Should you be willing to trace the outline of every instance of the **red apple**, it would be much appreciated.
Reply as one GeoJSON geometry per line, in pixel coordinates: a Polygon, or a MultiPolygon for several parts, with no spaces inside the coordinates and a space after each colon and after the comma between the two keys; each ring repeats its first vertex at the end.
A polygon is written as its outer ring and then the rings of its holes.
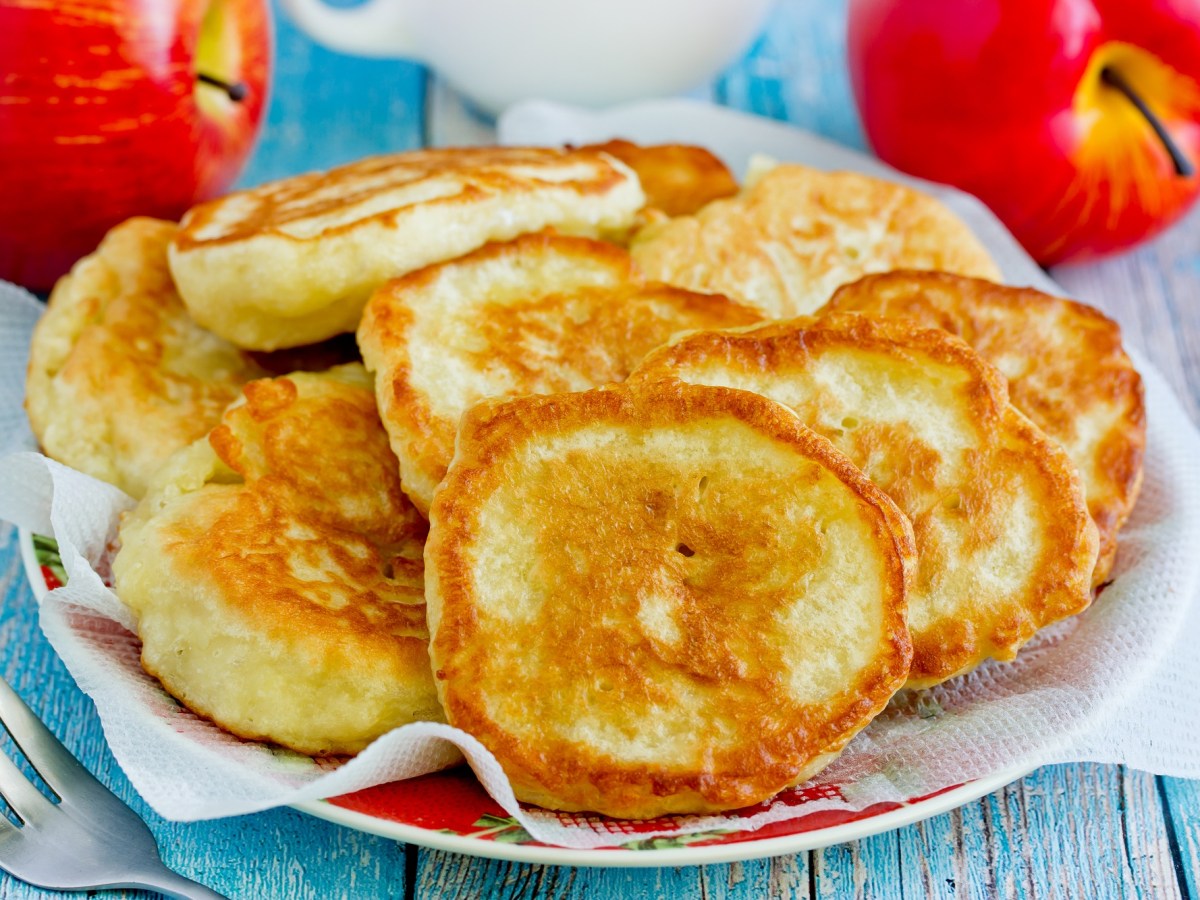
{"type": "Polygon", "coordinates": [[[94,249],[107,228],[137,213],[175,219],[191,205],[225,190],[236,177],[250,151],[264,110],[270,51],[270,25],[265,0],[81,0],[77,2],[0,0],[0,163],[6,174],[0,195],[0,276],[44,291],[82,255],[94,249]]]}
{"type": "Polygon", "coordinates": [[[1155,234],[1183,215],[1200,189],[1200,0],[849,0],[849,52],[850,75],[867,137],[882,159],[905,172],[960,187],[986,202],[1042,264],[1091,258],[1124,249],[1155,234]]]}

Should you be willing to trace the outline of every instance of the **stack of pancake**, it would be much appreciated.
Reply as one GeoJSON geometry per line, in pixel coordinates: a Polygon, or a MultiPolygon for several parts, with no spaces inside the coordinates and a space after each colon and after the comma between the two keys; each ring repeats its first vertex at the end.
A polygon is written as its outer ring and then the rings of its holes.
{"type": "Polygon", "coordinates": [[[758,168],[741,190],[713,154],[696,147],[641,147],[620,140],[594,147],[432,150],[388,156],[261,186],[198,206],[176,224],[136,218],[119,226],[57,286],[32,346],[26,408],[46,454],[124,489],[141,502],[121,523],[114,589],[137,615],[145,669],[186,705],[231,732],[315,755],[353,754],[390,729],[417,720],[446,721],[471,733],[494,753],[522,801],[628,817],[720,811],[756,803],[819,772],[902,688],[925,688],[966,673],[986,659],[1010,660],[1038,629],[1084,610],[1113,568],[1118,535],[1139,490],[1145,431],[1141,384],[1111,320],[1073,301],[999,284],[996,266],[965,225],[933,198],[881,180],[790,165],[758,168]]]}

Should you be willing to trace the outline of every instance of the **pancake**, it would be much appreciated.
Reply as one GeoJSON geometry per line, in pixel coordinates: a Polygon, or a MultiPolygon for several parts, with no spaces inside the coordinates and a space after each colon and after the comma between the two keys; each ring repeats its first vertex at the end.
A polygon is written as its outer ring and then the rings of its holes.
{"type": "Polygon", "coordinates": [[[377,416],[368,376],[358,364],[317,375],[303,373],[246,384],[243,403],[232,406],[209,436],[177,453],[158,474],[147,496],[122,522],[113,572],[116,594],[137,614],[143,666],[186,706],[240,737],[270,741],[312,755],[355,753],[390,729],[416,720],[443,720],[432,681],[427,646],[422,553],[426,524],[402,494],[395,460],[377,416]]]}
{"type": "Polygon", "coordinates": [[[908,610],[914,650],[909,687],[926,687],[967,671],[988,657],[1009,660],[1038,629],[1087,608],[1097,551],[1097,531],[1088,514],[1079,475],[1066,453],[1009,404],[1004,378],[961,341],[938,329],[922,328],[906,321],[843,314],[772,323],[736,332],[696,332],[647,357],[630,380],[676,379],[758,392],[789,406],[812,428],[829,439],[895,501],[913,523],[919,562],[908,610]]]}
{"type": "Polygon", "coordinates": [[[635,175],[622,164],[601,153],[540,148],[475,148],[428,150],[370,158],[328,171],[289,178],[216,199],[190,210],[170,250],[170,266],[184,300],[196,321],[242,347],[264,351],[313,343],[356,328],[363,307],[372,291],[390,278],[466,253],[492,240],[505,240],[550,226],[567,233],[597,236],[629,228],[644,199],[635,175]]]}
{"type": "Polygon", "coordinates": [[[705,148],[689,145],[639,145],[626,140],[616,139],[602,144],[588,145],[580,149],[599,151],[609,154],[629,166],[637,174],[645,195],[645,207],[658,210],[670,217],[694,213],[711,201],[736,194],[739,186],[732,174],[722,161],[705,148]]]}
{"type": "Polygon", "coordinates": [[[1093,307],[1026,288],[1011,288],[986,281],[938,273],[898,272],[868,277],[839,289],[823,311],[851,311],[909,318],[929,327],[939,327],[962,338],[1008,378],[1011,402],[1065,449],[1083,476],[1089,511],[1099,529],[1100,549],[1092,584],[1102,584],[1111,573],[1117,550],[1117,534],[1133,508],[1140,488],[1146,437],[1146,426],[1142,382],[1122,346],[1120,327],[1093,307]]]}
{"type": "Polygon", "coordinates": [[[650,225],[633,238],[632,253],[648,277],[694,290],[722,293],[760,309],[771,319],[810,313],[826,302],[837,287],[869,273],[901,268],[940,270],[1000,280],[999,270],[967,226],[937,199],[904,186],[852,172],[826,172],[797,165],[779,165],[764,172],[753,172],[738,197],[713,202],[696,214],[650,225]]]}
{"type": "Polygon", "coordinates": [[[621,248],[589,239],[539,234],[485,247],[467,256],[425,269],[384,286],[369,301],[358,336],[368,370],[375,371],[378,406],[400,463],[404,488],[419,510],[428,513],[433,494],[453,456],[455,436],[462,413],[482,399],[583,390],[624,380],[640,359],[680,330],[737,326],[757,322],[760,315],[721,296],[698,294],[642,280],[621,248]]]}
{"type": "Polygon", "coordinates": [[[877,714],[906,677],[910,649],[904,622],[906,585],[914,563],[911,530],[895,506],[824,440],[802,426],[790,410],[751,393],[670,384],[484,402],[465,415],[447,481],[434,500],[426,552],[431,654],[448,721],[476,736],[500,761],[519,799],[559,810],[589,810],[621,818],[710,812],[750,805],[813,775],[877,714]]]}
{"type": "Polygon", "coordinates": [[[135,497],[142,497],[150,477],[172,453],[208,433],[245,382],[266,374],[256,363],[226,341],[202,329],[190,319],[172,283],[167,264],[167,247],[178,227],[170,222],[135,217],[113,228],[94,253],[78,262],[57,284],[31,341],[25,404],[34,433],[47,456],[116,486],[135,497]]]}

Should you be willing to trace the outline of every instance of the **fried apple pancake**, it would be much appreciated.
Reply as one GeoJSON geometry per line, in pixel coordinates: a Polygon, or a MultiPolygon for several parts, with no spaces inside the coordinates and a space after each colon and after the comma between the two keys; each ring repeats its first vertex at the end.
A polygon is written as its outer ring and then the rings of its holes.
{"type": "Polygon", "coordinates": [[[755,312],[718,295],[703,295],[643,280],[621,248],[589,239],[539,234],[487,246],[465,257],[430,267],[384,286],[370,299],[358,336],[366,364],[376,375],[377,401],[400,463],[404,488],[417,507],[425,513],[453,455],[458,422],[467,408],[484,399],[584,390],[625,379],[641,357],[680,330],[729,327],[753,323],[762,318],[755,312]]]}
{"type": "Polygon", "coordinates": [[[670,217],[692,214],[711,201],[736,194],[739,184],[722,161],[705,148],[689,145],[639,145],[626,140],[617,139],[601,144],[588,145],[580,149],[602,151],[622,161],[637,174],[646,197],[646,207],[658,210],[670,217]]]}
{"type": "Polygon", "coordinates": [[[192,322],[172,283],[167,263],[167,247],[178,227],[170,222],[135,217],[113,228],[94,253],[82,260],[55,286],[46,312],[34,330],[27,377],[26,407],[33,430],[47,456],[117,486],[134,497],[142,497],[150,477],[171,454],[206,434],[246,382],[266,374],[254,361],[227,342],[192,322]]]}
{"type": "Polygon", "coordinates": [[[123,520],[113,571],[116,594],[137,613],[144,668],[188,707],[241,737],[272,741],[310,755],[355,753],[392,728],[417,720],[443,720],[432,680],[427,648],[422,552],[426,524],[401,492],[397,466],[379,422],[368,375],[356,363],[321,374],[300,374],[251,382],[244,389],[244,402],[232,406],[208,436],[176,454],[158,474],[146,498],[123,520]]]}
{"type": "Polygon", "coordinates": [[[431,653],[447,720],[474,735],[497,756],[519,799],[562,810],[590,810],[622,818],[719,811],[755,803],[816,773],[881,710],[906,677],[910,647],[905,625],[905,592],[915,559],[909,524],[891,502],[827,442],[809,430],[786,408],[754,394],[674,383],[487,401],[464,416],[454,461],[433,505],[426,553],[431,653]]]}
{"type": "Polygon", "coordinates": [[[839,289],[823,311],[852,311],[905,318],[945,330],[962,338],[1008,378],[1011,402],[1067,451],[1082,475],[1090,512],[1099,529],[1100,549],[1092,584],[1097,585],[1109,578],[1117,550],[1117,534],[1133,508],[1140,487],[1146,436],[1145,411],[1141,379],[1123,348],[1119,326],[1093,307],[1026,288],[1012,288],[985,281],[940,273],[896,272],[868,277],[839,289]]]}
{"type": "Polygon", "coordinates": [[[1066,453],[1011,405],[1003,377],[957,337],[905,321],[843,314],[771,323],[735,332],[697,332],[649,355],[630,378],[634,381],[665,379],[755,391],[789,406],[813,429],[828,438],[892,498],[913,522],[919,566],[908,608],[914,650],[909,687],[926,687],[967,671],[986,658],[1010,659],[1039,628],[1085,609],[1091,600],[1090,581],[1097,554],[1097,533],[1087,511],[1079,475],[1066,453]]]}
{"type": "Polygon", "coordinates": [[[737,197],[713,202],[695,214],[649,225],[635,236],[631,252],[648,277],[694,290],[722,293],[761,309],[771,319],[810,313],[827,301],[837,287],[869,273],[901,268],[941,270],[1000,280],[999,270],[967,226],[935,198],[898,184],[852,172],[827,172],[788,163],[751,176],[737,197]]]}
{"type": "Polygon", "coordinates": [[[298,176],[222,197],[192,209],[170,249],[170,266],[184,300],[197,321],[243,348],[269,350],[316,342],[356,328],[363,307],[372,291],[390,278],[461,255],[493,240],[505,240],[550,226],[567,233],[597,236],[629,228],[644,199],[637,177],[624,164],[596,151],[496,147],[430,150],[370,158],[326,172],[298,176]]]}

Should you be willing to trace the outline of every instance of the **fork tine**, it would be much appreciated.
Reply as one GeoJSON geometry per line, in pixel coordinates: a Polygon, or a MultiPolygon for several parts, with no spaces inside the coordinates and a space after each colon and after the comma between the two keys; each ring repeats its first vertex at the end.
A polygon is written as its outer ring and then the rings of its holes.
{"type": "Polygon", "coordinates": [[[4,854],[8,848],[17,844],[23,837],[21,828],[15,825],[4,816],[0,814],[0,854],[4,854]]]}
{"type": "Polygon", "coordinates": [[[20,770],[7,755],[0,753],[0,794],[23,821],[27,823],[38,819],[39,814],[54,806],[20,770]]]}
{"type": "MultiPolygon", "coordinates": [[[[20,698],[4,679],[0,677],[0,721],[40,776],[60,798],[66,800],[68,782],[76,791],[80,785],[89,783],[108,793],[58,740],[20,698]]],[[[11,766],[12,762],[4,758],[11,766]]],[[[24,779],[13,766],[18,775],[24,779]]]]}
{"type": "Polygon", "coordinates": [[[136,812],[89,773],[37,718],[0,677],[0,722],[62,802],[52,803],[22,773],[9,756],[0,752],[0,792],[26,827],[18,827],[0,815],[0,869],[34,885],[54,889],[76,890],[118,886],[144,887],[160,891],[171,897],[217,900],[227,899],[164,868],[152,831],[136,812]]]}

